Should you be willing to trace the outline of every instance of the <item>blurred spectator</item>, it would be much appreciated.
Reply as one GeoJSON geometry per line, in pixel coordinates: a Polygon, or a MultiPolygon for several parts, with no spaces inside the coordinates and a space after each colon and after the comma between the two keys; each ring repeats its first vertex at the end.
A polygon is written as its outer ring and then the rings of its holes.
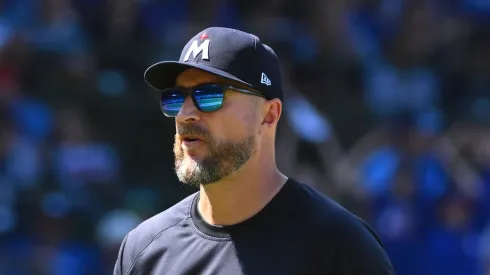
{"type": "Polygon", "coordinates": [[[71,4],[72,0],[44,0],[38,2],[39,7],[38,14],[33,15],[32,24],[25,30],[24,37],[27,43],[33,46],[37,50],[48,53],[67,55],[79,55],[84,53],[88,45],[76,14],[72,9],[71,4]]]}
{"type": "Polygon", "coordinates": [[[472,206],[464,197],[449,195],[446,199],[441,202],[438,211],[438,220],[433,227],[428,232],[426,241],[427,245],[424,255],[423,265],[427,266],[423,270],[428,274],[432,274],[441,272],[444,274],[479,274],[479,246],[477,233],[472,226],[473,215],[472,206]]]}
{"type": "Polygon", "coordinates": [[[366,89],[366,100],[374,114],[380,116],[392,116],[401,112],[415,115],[421,112],[429,111],[439,105],[440,95],[440,80],[436,72],[432,70],[428,61],[437,48],[439,40],[436,30],[438,23],[425,1],[416,1],[408,5],[402,16],[402,21],[399,29],[395,36],[385,41],[384,46],[384,51],[374,52],[367,56],[364,62],[366,89]]]}
{"type": "Polygon", "coordinates": [[[421,253],[424,249],[422,244],[418,242],[422,235],[423,209],[422,205],[417,204],[417,193],[415,180],[408,164],[404,163],[396,170],[389,192],[374,201],[376,214],[375,219],[375,227],[384,241],[387,251],[391,257],[392,263],[399,274],[421,274],[422,271],[420,261],[422,260],[421,253]]]}
{"type": "Polygon", "coordinates": [[[106,207],[111,205],[111,193],[120,176],[119,158],[114,148],[109,145],[95,139],[94,132],[86,117],[78,109],[61,109],[57,116],[59,118],[58,131],[58,139],[53,151],[54,165],[54,176],[59,183],[61,189],[70,194],[70,198],[77,206],[82,207],[89,208],[96,213],[98,208],[96,207],[106,207]]]}

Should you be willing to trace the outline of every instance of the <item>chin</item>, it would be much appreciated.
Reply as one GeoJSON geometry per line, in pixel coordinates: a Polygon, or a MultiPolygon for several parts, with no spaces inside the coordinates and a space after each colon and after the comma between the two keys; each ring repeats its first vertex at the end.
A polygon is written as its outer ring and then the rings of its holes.
{"type": "Polygon", "coordinates": [[[198,160],[195,160],[186,156],[177,164],[176,162],[176,168],[183,171],[190,171],[195,169],[199,167],[200,165],[198,160]]]}
{"type": "Polygon", "coordinates": [[[184,159],[191,162],[199,163],[203,161],[206,157],[206,153],[202,152],[190,152],[184,151],[184,159]]]}

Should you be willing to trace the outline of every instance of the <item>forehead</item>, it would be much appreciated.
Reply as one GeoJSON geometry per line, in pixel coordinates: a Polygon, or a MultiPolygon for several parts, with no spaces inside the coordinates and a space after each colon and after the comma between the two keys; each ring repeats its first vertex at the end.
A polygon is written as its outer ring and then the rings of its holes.
{"type": "Polygon", "coordinates": [[[183,72],[179,74],[176,80],[176,86],[185,87],[191,87],[196,86],[202,84],[209,83],[232,84],[231,81],[228,81],[225,79],[198,69],[188,69],[183,72]]]}

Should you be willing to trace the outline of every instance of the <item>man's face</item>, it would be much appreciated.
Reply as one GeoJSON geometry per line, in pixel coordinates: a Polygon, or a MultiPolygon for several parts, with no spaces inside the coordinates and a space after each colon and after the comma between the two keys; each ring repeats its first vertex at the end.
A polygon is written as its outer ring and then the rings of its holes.
{"type": "MultiPolygon", "coordinates": [[[[220,180],[230,175],[239,169],[255,154],[260,122],[255,108],[262,98],[230,91],[225,94],[225,98],[221,109],[211,113],[200,112],[195,106],[191,98],[187,97],[179,113],[176,117],[176,133],[174,147],[176,173],[180,181],[187,184],[196,186],[209,184],[220,180]]],[[[231,84],[220,78],[198,70],[191,69],[184,72],[177,78],[176,85],[180,87],[193,87],[203,84],[213,83],[218,84],[231,84]]]]}

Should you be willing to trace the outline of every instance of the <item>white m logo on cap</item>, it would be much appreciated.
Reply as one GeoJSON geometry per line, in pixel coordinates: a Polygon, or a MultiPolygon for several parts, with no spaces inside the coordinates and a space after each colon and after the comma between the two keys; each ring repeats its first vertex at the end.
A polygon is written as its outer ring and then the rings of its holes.
{"type": "Polygon", "coordinates": [[[184,57],[183,61],[186,62],[189,60],[191,54],[192,54],[194,58],[200,53],[202,52],[201,59],[205,60],[209,60],[209,46],[210,40],[208,39],[203,41],[201,45],[198,46],[198,40],[193,41],[186,54],[184,57]]]}

